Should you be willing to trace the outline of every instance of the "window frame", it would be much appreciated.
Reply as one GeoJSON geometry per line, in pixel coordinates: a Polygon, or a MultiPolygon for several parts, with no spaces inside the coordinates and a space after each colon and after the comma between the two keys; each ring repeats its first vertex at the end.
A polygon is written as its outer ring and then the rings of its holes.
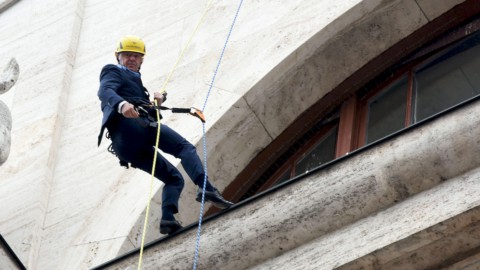
{"type": "Polygon", "coordinates": [[[480,26],[476,30],[462,36],[455,35],[456,39],[452,39],[447,43],[443,43],[443,45],[423,54],[409,63],[403,66],[389,76],[391,77],[381,82],[371,90],[366,93],[361,95],[358,99],[358,116],[356,130],[358,131],[356,145],[355,149],[367,145],[366,141],[369,111],[369,102],[378,95],[389,88],[388,87],[404,76],[407,76],[406,102],[406,107],[405,111],[404,124],[403,128],[406,128],[414,124],[413,119],[414,108],[413,107],[415,79],[414,76],[415,71],[420,67],[436,60],[444,55],[448,49],[469,36],[480,31],[480,26]]]}
{"type": "Polygon", "coordinates": [[[390,85],[394,84],[400,78],[405,75],[407,76],[407,84],[408,86],[406,90],[406,103],[404,123],[404,127],[408,126],[407,122],[407,118],[409,119],[411,118],[407,116],[411,113],[411,92],[413,83],[410,74],[405,74],[408,72],[406,68],[399,71],[394,73],[393,73],[391,78],[382,82],[377,86],[373,89],[364,95],[359,97],[358,110],[358,115],[359,115],[357,123],[358,129],[357,127],[358,132],[357,137],[356,148],[362,147],[366,145],[366,138],[367,134],[369,102],[378,95],[384,91],[386,91],[390,85]]]}
{"type": "MultiPolygon", "coordinates": [[[[323,139],[331,132],[335,129],[337,129],[336,143],[338,141],[338,132],[339,128],[338,119],[337,119],[325,124],[304,144],[297,149],[294,154],[290,157],[277,169],[275,173],[270,176],[266,182],[260,187],[256,193],[262,192],[276,185],[280,177],[284,175],[290,169],[289,177],[291,179],[295,177],[295,165],[307,152],[311,150],[323,139]]],[[[337,152],[337,148],[338,142],[335,146],[335,153],[337,152]]],[[[332,160],[337,158],[336,153],[332,160]]]]}
{"type": "MultiPolygon", "coordinates": [[[[307,132],[309,128],[328,116],[329,112],[339,108],[340,114],[338,126],[336,153],[336,158],[340,158],[364,146],[360,137],[361,129],[362,114],[358,113],[361,109],[359,101],[363,90],[368,87],[377,89],[381,83],[386,83],[389,77],[398,77],[407,67],[415,65],[419,61],[427,59],[447,46],[480,29],[480,6],[472,1],[457,6],[419,29],[379,55],[342,82],[326,96],[319,100],[297,118],[303,120],[301,124],[297,121],[287,128],[248,164],[224,190],[224,196],[233,201],[241,201],[246,191],[258,181],[262,175],[271,169],[279,158],[289,150],[291,146],[307,132]]],[[[276,172],[270,176],[279,175],[284,172],[283,168],[277,168],[276,172]]],[[[412,109],[411,99],[407,101],[408,110],[412,109]]],[[[412,85],[414,81],[410,81],[409,91],[413,91],[412,85]]],[[[264,191],[269,188],[263,188],[251,196],[264,191]]],[[[210,209],[206,214],[215,213],[215,209],[210,209]]],[[[412,125],[411,120],[407,118],[408,125],[412,125]]]]}
{"type": "MultiPolygon", "coordinates": [[[[324,125],[321,130],[316,133],[311,139],[300,148],[297,151],[282,167],[279,171],[284,171],[283,167],[290,167],[290,178],[294,178],[294,177],[298,176],[296,171],[298,162],[303,159],[303,158],[329,135],[336,130],[336,135],[335,142],[339,141],[338,140],[338,130],[339,126],[338,124],[338,120],[331,122],[324,125]]],[[[336,154],[337,148],[337,143],[335,143],[334,151],[336,154]]],[[[332,160],[337,158],[335,153],[332,160]]],[[[274,185],[277,182],[278,178],[274,181],[274,185]]]]}

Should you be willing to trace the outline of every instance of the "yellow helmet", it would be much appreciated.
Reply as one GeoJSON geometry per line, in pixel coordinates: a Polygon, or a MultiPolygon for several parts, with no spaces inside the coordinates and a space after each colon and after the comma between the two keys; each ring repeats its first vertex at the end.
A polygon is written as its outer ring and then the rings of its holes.
{"type": "Polygon", "coordinates": [[[143,40],[136,36],[129,35],[124,37],[119,41],[117,46],[116,53],[127,52],[134,52],[139,53],[143,55],[145,55],[146,51],[145,48],[145,44],[143,40]]]}

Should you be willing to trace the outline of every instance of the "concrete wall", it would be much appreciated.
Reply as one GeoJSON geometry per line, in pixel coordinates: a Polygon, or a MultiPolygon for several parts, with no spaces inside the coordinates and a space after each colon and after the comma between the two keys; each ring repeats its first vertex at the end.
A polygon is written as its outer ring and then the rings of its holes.
{"type": "Polygon", "coordinates": [[[2,267],[2,269],[9,270],[14,270],[18,269],[18,268],[14,261],[10,258],[9,259],[9,255],[3,247],[0,247],[0,264],[2,267]]]}
{"type": "MultiPolygon", "coordinates": [[[[106,152],[107,142],[97,149],[96,142],[101,116],[96,95],[99,71],[103,65],[114,62],[113,51],[117,40],[128,33],[143,36],[147,44],[147,54],[142,71],[145,86],[153,92],[161,86],[209,1],[178,1],[146,2],[75,0],[22,0],[0,14],[0,55],[15,57],[23,68],[14,94],[8,93],[4,100],[11,109],[13,122],[11,158],[0,168],[0,204],[9,206],[0,213],[0,230],[20,258],[29,269],[85,269],[101,263],[139,245],[139,237],[151,176],[139,171],[121,169],[114,157],[106,152]]],[[[257,153],[277,136],[303,111],[364,64],[415,30],[462,1],[425,1],[403,0],[392,1],[370,0],[327,1],[300,0],[244,2],[206,110],[210,176],[222,190],[257,153]]],[[[201,107],[238,2],[214,2],[192,44],[168,85],[169,99],[167,105],[201,107]]],[[[165,115],[165,122],[196,144],[201,138],[201,125],[198,120],[181,115],[165,115]]],[[[180,219],[185,225],[198,219],[198,204],[194,202],[194,188],[188,183],[182,197],[180,219]]],[[[147,241],[158,238],[159,194],[153,200],[147,241]]],[[[162,186],[155,182],[155,192],[162,186]]],[[[275,212],[274,208],[265,208],[265,211],[275,212]]],[[[253,256],[253,263],[260,262],[253,256]]]]}
{"type": "Polygon", "coordinates": [[[26,268],[25,267],[18,258],[12,250],[8,243],[5,240],[1,234],[0,237],[0,266],[5,270],[19,270],[17,269],[23,270],[26,268]]]}
{"type": "MultiPolygon", "coordinates": [[[[78,33],[79,19],[77,12],[77,1],[20,1],[0,14],[0,31],[2,35],[0,54],[4,58],[15,57],[22,68],[22,72],[13,91],[8,92],[5,96],[5,103],[11,108],[13,125],[12,130],[12,145],[9,159],[0,168],[1,187],[0,192],[2,208],[0,215],[0,230],[24,264],[30,269],[41,269],[38,265],[49,202],[54,179],[54,173],[61,127],[66,107],[64,102],[69,89],[71,73],[75,59],[76,41],[74,33],[78,33]]],[[[63,213],[68,213],[72,208],[65,204],[63,213]]],[[[55,257],[57,250],[52,252],[50,257],[55,257]]]]}

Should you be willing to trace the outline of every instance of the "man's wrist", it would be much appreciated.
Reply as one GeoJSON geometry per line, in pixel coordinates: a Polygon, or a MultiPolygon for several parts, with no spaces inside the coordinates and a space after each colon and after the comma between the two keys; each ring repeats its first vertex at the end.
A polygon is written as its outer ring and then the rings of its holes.
{"type": "Polygon", "coordinates": [[[122,114],[122,109],[123,105],[124,105],[128,102],[126,101],[121,101],[118,106],[117,108],[117,112],[120,114],[122,114]]]}

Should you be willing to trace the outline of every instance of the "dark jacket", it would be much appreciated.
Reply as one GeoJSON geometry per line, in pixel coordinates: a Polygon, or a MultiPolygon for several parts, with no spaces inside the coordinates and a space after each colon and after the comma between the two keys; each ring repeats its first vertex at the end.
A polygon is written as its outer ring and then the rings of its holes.
{"type": "Polygon", "coordinates": [[[103,115],[100,132],[98,138],[98,145],[100,145],[103,136],[104,130],[111,118],[116,114],[118,114],[117,109],[119,103],[125,100],[131,103],[142,101],[149,104],[149,93],[142,83],[140,73],[133,72],[121,66],[110,64],[105,66],[104,66],[100,74],[100,86],[97,94],[101,102],[101,108],[103,115]]]}

